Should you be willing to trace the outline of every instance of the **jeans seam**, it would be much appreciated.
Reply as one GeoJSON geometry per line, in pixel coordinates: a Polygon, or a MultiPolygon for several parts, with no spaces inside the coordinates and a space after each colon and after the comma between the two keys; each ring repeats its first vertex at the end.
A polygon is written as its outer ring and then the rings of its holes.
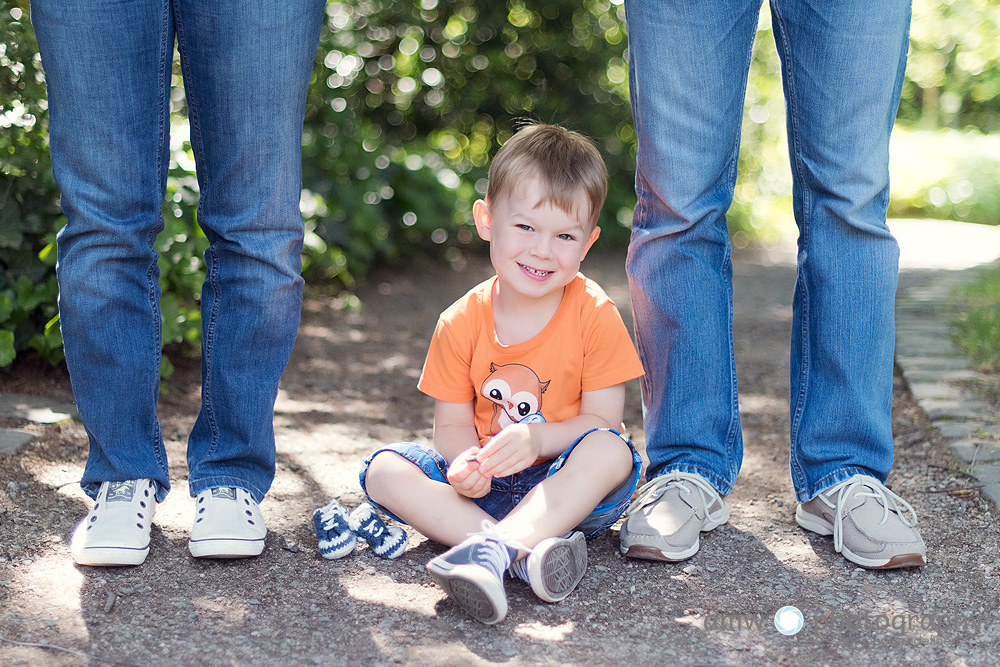
{"type": "MultiPolygon", "coordinates": [[[[801,143],[797,111],[797,99],[791,61],[791,50],[788,41],[788,31],[776,2],[772,1],[770,5],[774,21],[780,28],[775,34],[776,44],[782,51],[782,74],[786,83],[790,154],[794,155],[794,169],[802,195],[801,219],[800,224],[801,247],[806,249],[807,256],[810,239],[811,195],[806,185],[800,150],[801,143]]],[[[795,399],[795,408],[790,427],[790,467],[794,486],[799,487],[805,482],[805,476],[797,459],[800,450],[797,436],[805,406],[809,376],[809,308],[808,289],[801,263],[797,270],[800,301],[800,357],[799,390],[795,399]]]]}
{"type": "MultiPolygon", "coordinates": [[[[731,408],[729,428],[726,436],[725,447],[729,476],[735,481],[742,463],[742,454],[739,461],[733,454],[733,447],[741,432],[739,410],[738,383],[733,335],[734,308],[732,298],[732,245],[726,242],[726,247],[723,268],[729,275],[727,309],[729,338],[728,354],[731,382],[731,408]]],[[[738,170],[739,153],[742,136],[742,125],[738,125],[729,163],[727,183],[730,183],[729,201],[732,201],[738,170]]],[[[752,35],[747,51],[741,86],[745,92],[749,76],[749,71],[753,56],[753,37],[752,35]]],[[[756,12],[758,21],[760,9],[758,5],[756,12]]],[[[731,487],[733,483],[726,483],[731,487]]]]}
{"type": "MultiPolygon", "coordinates": [[[[157,403],[157,391],[162,360],[162,322],[156,292],[156,283],[154,275],[158,266],[158,255],[155,251],[155,241],[159,229],[165,225],[159,212],[157,222],[146,232],[146,245],[153,250],[155,256],[146,273],[147,286],[150,304],[150,311],[153,315],[153,327],[155,334],[152,349],[152,359],[149,367],[155,376],[151,384],[154,388],[153,405],[157,403]]],[[[169,130],[165,125],[164,119],[166,115],[167,95],[163,85],[159,85],[157,107],[158,111],[157,160],[161,160],[161,164],[156,165],[158,173],[162,172],[162,156],[169,130]]],[[[160,65],[158,76],[162,74],[172,56],[172,43],[168,43],[168,0],[164,0],[161,27],[160,50],[160,65]]],[[[167,477],[169,470],[165,457],[165,452],[162,442],[162,432],[158,420],[153,418],[154,431],[151,435],[152,447],[157,464],[167,477]]],[[[161,197],[165,186],[165,177],[156,193],[161,197]]]]}
{"type": "MultiPolygon", "coordinates": [[[[204,326],[202,353],[205,370],[202,392],[204,408],[211,432],[211,441],[206,452],[206,457],[213,455],[218,446],[220,434],[211,399],[213,358],[215,327],[221,298],[219,280],[219,259],[212,243],[205,253],[207,267],[206,276],[206,284],[210,285],[213,294],[211,310],[204,326]]],[[[202,176],[206,165],[199,121],[198,102],[194,86],[188,83],[192,81],[179,8],[174,4],[174,15],[181,66],[184,81],[192,143],[192,147],[195,153],[199,185],[204,186],[207,181],[207,175],[203,184],[202,176]]],[[[198,222],[201,227],[206,228],[201,213],[205,203],[206,187],[200,187],[198,213],[198,222]]]]}

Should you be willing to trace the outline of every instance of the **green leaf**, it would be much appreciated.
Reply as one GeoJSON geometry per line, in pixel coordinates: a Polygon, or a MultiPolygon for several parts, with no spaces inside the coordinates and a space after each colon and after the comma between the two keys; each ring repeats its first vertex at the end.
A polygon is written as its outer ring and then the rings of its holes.
{"type": "Polygon", "coordinates": [[[14,309],[14,305],[12,300],[8,294],[0,294],[0,323],[7,321],[10,317],[14,309]]]}
{"type": "Polygon", "coordinates": [[[16,351],[14,345],[14,335],[12,331],[0,330],[0,367],[7,366],[12,363],[16,356],[16,351]]]}

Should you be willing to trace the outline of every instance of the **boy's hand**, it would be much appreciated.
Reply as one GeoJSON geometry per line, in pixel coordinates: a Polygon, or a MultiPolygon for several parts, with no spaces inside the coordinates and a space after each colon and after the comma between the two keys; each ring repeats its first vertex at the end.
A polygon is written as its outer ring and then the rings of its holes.
{"type": "Polygon", "coordinates": [[[520,471],[529,467],[539,458],[540,445],[532,441],[529,424],[517,423],[508,426],[490,440],[488,444],[480,450],[477,456],[482,474],[492,477],[503,477],[520,471]]]}
{"type": "Polygon", "coordinates": [[[460,494],[469,498],[478,498],[486,495],[491,490],[491,476],[482,475],[477,457],[480,449],[477,445],[459,454],[450,465],[447,474],[448,483],[460,494]]]}

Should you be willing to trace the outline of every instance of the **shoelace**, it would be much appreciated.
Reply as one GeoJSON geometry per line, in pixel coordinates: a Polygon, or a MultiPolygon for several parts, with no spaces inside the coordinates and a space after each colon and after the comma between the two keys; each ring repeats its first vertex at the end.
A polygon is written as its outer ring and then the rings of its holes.
{"type": "Polygon", "coordinates": [[[670,473],[655,478],[647,483],[639,490],[637,498],[629,506],[625,513],[626,517],[630,516],[648,504],[656,500],[671,488],[678,488],[688,495],[694,493],[688,484],[692,485],[699,492],[708,518],[712,520],[720,519],[724,511],[718,492],[702,478],[697,475],[674,470],[670,473]],[[713,513],[710,508],[718,500],[719,508],[713,513]]]}
{"type": "Polygon", "coordinates": [[[335,505],[322,508],[320,516],[320,522],[323,529],[328,531],[334,528],[342,529],[347,526],[348,521],[341,507],[335,505]]]}
{"type": "Polygon", "coordinates": [[[474,533],[468,533],[469,536],[479,536],[487,540],[498,542],[502,549],[476,549],[473,553],[483,566],[497,573],[501,577],[511,564],[505,546],[526,551],[530,554],[532,550],[522,544],[511,536],[509,532],[501,529],[495,524],[488,520],[482,520],[481,525],[481,531],[474,533]]]}
{"type": "Polygon", "coordinates": [[[874,478],[864,475],[855,475],[849,479],[826,490],[818,497],[834,511],[834,547],[838,553],[841,549],[843,538],[843,517],[846,510],[846,504],[842,501],[850,497],[852,492],[857,497],[868,497],[875,498],[883,508],[883,517],[878,525],[883,526],[889,518],[890,506],[906,527],[914,527],[917,523],[917,516],[915,511],[909,503],[887,488],[874,478]],[[837,491],[836,502],[832,502],[827,498],[837,491]],[[904,514],[904,510],[912,516],[912,521],[904,514]],[[865,491],[865,486],[872,490],[865,491]],[[861,490],[854,491],[859,486],[861,490]]]}

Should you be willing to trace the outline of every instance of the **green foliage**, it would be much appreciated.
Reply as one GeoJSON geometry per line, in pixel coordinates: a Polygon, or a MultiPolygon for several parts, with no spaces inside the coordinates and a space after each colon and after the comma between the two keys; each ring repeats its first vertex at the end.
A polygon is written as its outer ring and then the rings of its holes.
{"type": "Polygon", "coordinates": [[[345,267],[356,276],[373,261],[402,259],[411,254],[444,249],[448,260],[459,261],[463,247],[475,243],[470,214],[472,201],[484,191],[488,160],[524,117],[562,123],[598,139],[607,158],[612,177],[602,239],[623,243],[632,205],[633,138],[627,99],[623,7],[603,0],[551,0],[543,4],[424,0],[400,0],[383,2],[329,3],[314,84],[311,88],[304,136],[307,223],[316,236],[310,248],[339,248],[347,257],[307,256],[307,276],[332,273],[345,267]]]}
{"type": "Polygon", "coordinates": [[[964,349],[981,369],[994,372],[1000,372],[1000,265],[983,271],[978,280],[960,289],[957,296],[960,304],[959,312],[953,322],[954,339],[959,346],[964,349]]]}
{"type": "MultiPolygon", "coordinates": [[[[471,205],[484,192],[488,160],[524,118],[567,125],[596,139],[609,165],[610,185],[599,248],[626,244],[633,203],[635,139],[628,102],[625,23],[622,0],[567,0],[483,2],[476,0],[330,0],[306,108],[302,210],[306,226],[303,271],[312,289],[350,289],[376,265],[403,262],[417,254],[457,264],[480,245],[471,223],[471,205]]],[[[896,130],[901,143],[894,145],[893,214],[940,216],[994,223],[1000,206],[1000,161],[996,139],[978,134],[1000,128],[1000,41],[996,40],[1000,11],[992,0],[915,0],[909,68],[899,117],[907,127],[948,126],[963,130],[943,136],[896,130]]],[[[57,233],[64,223],[48,157],[44,79],[28,17],[28,0],[6,0],[0,15],[0,368],[29,350],[57,364],[61,359],[54,273],[57,233]]],[[[736,190],[729,220],[737,245],[772,234],[777,221],[791,221],[790,180],[779,66],[765,4],[751,62],[736,190]]],[[[171,145],[163,231],[155,241],[160,259],[164,343],[173,355],[197,349],[200,341],[200,296],[207,240],[197,223],[198,190],[179,69],[175,62],[171,107],[171,145]]],[[[163,374],[168,375],[173,365],[164,357],[163,374]]]]}
{"type": "Polygon", "coordinates": [[[963,132],[957,130],[913,131],[898,126],[892,136],[890,171],[892,193],[889,214],[896,217],[922,217],[949,219],[994,225],[1000,222],[1000,136],[983,135],[975,129],[963,132]]]}
{"type": "Polygon", "coordinates": [[[27,20],[28,1],[16,0],[4,5],[4,14],[0,19],[0,367],[10,364],[19,351],[33,348],[54,364],[62,360],[61,339],[58,333],[56,301],[57,289],[53,268],[55,261],[55,231],[65,222],[58,207],[58,192],[52,179],[47,140],[45,86],[33,33],[27,20]]]}
{"type": "Polygon", "coordinates": [[[975,128],[982,132],[1000,132],[1000,42],[996,39],[1000,31],[1000,5],[994,0],[914,0],[906,80],[904,84],[899,119],[927,130],[942,127],[975,128]]]}

